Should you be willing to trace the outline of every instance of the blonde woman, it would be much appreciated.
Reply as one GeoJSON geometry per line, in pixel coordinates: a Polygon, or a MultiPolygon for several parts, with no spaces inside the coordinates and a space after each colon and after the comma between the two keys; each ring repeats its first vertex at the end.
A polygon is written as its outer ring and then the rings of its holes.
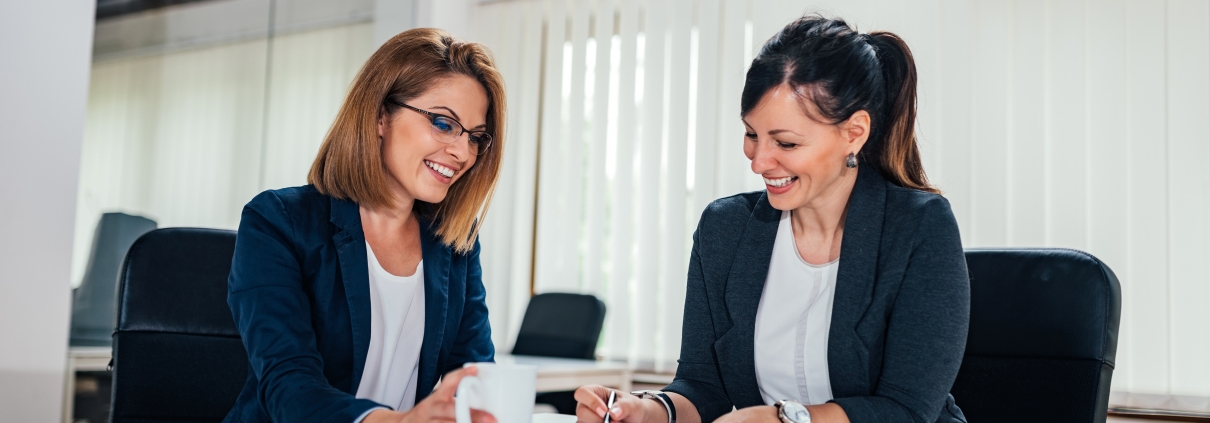
{"type": "MultiPolygon", "coordinates": [[[[229,304],[249,357],[249,379],[225,422],[420,422],[453,420],[453,394],[461,377],[477,373],[463,363],[494,361],[476,234],[500,172],[505,103],[502,80],[485,46],[463,42],[438,29],[413,29],[395,36],[374,53],[361,69],[312,166],[306,186],[267,191],[253,198],[243,210],[229,282],[229,304]],[[443,373],[441,388],[432,390],[443,373]]],[[[475,423],[495,423],[488,413],[475,413],[475,423]]]]}

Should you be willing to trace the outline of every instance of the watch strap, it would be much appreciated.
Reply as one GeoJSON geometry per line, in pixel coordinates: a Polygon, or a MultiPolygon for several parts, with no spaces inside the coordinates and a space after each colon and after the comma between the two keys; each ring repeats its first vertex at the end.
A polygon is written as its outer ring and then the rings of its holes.
{"type": "Polygon", "coordinates": [[[676,423],[676,413],[675,406],[669,396],[662,391],[648,390],[643,391],[635,391],[631,394],[644,399],[654,399],[664,407],[667,413],[668,423],[676,423]]]}

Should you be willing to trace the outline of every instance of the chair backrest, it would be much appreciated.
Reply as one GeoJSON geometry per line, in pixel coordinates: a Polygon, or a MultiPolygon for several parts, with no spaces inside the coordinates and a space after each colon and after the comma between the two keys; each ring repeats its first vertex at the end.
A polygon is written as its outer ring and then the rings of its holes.
{"type": "Polygon", "coordinates": [[[593,359],[606,312],[605,304],[595,296],[563,293],[545,293],[532,297],[525,313],[512,354],[585,359],[593,359]]]}
{"type": "Polygon", "coordinates": [[[971,321],[964,359],[952,390],[956,402],[970,421],[985,422],[1054,421],[1069,422],[1105,422],[1112,374],[1115,363],[1121,299],[1119,282],[1113,271],[1092,255],[1080,251],[1064,249],[972,249],[965,252],[971,280],[971,321]]]}
{"type": "Polygon", "coordinates": [[[98,223],[92,245],[91,252],[82,283],[73,293],[73,305],[70,342],[71,346],[111,346],[115,317],[115,288],[122,263],[130,247],[140,236],[156,228],[156,222],[142,217],[119,213],[104,213],[98,223]]]}
{"type": "Polygon", "coordinates": [[[186,422],[220,422],[229,412],[248,376],[248,359],[227,304],[227,282],[235,246],[236,232],[210,229],[171,228],[152,231],[139,238],[131,247],[123,265],[119,282],[117,326],[113,335],[114,372],[111,411],[113,423],[163,421],[186,422]]]}

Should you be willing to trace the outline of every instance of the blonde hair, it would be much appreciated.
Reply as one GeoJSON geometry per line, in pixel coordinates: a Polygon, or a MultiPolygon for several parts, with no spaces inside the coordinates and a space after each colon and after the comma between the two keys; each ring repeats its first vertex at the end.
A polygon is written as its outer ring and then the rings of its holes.
{"type": "Polygon", "coordinates": [[[400,109],[392,103],[404,103],[420,95],[440,81],[455,75],[465,75],[481,83],[487,94],[489,104],[486,118],[487,132],[494,138],[491,147],[478,158],[475,165],[461,178],[453,184],[442,202],[433,204],[417,201],[413,208],[431,222],[439,239],[459,253],[468,252],[473,246],[478,232],[490,204],[502,162],[506,102],[503,81],[487,48],[479,44],[462,41],[440,29],[418,28],[400,33],[383,44],[365,63],[356,77],[345,100],[328,132],[308,175],[308,182],[323,194],[372,207],[392,207],[392,203],[377,127],[379,117],[392,115],[400,109]]]}

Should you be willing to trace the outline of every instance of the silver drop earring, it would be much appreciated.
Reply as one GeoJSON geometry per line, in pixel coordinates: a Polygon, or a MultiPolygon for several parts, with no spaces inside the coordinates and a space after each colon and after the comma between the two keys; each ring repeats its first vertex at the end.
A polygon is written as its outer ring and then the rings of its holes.
{"type": "Polygon", "coordinates": [[[847,168],[856,168],[857,166],[857,160],[854,153],[850,153],[847,157],[846,159],[846,163],[845,164],[847,168]]]}

